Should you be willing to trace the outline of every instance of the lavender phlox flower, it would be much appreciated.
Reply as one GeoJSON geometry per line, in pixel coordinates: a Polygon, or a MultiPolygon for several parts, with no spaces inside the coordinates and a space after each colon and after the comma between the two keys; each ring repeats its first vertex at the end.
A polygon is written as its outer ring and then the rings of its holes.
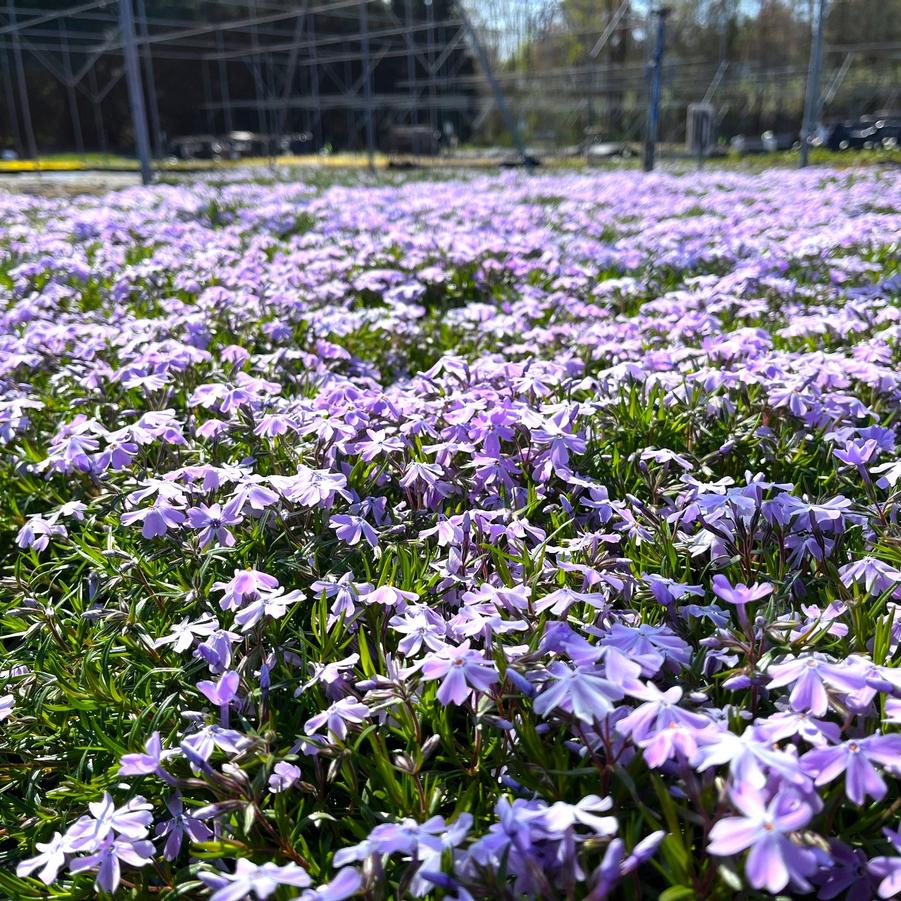
{"type": "Polygon", "coordinates": [[[326,686],[326,692],[329,693],[333,686],[339,686],[348,681],[345,674],[351,672],[360,659],[359,654],[355,653],[343,659],[326,663],[314,662],[310,663],[311,674],[310,678],[295,690],[295,696],[298,696],[314,685],[319,684],[326,686]]]}
{"type": "Polygon", "coordinates": [[[185,837],[194,842],[207,842],[213,838],[213,832],[203,821],[213,816],[217,810],[214,804],[199,808],[190,808],[187,812],[180,796],[176,794],[166,798],[165,803],[172,818],[157,822],[155,830],[155,837],[166,839],[163,850],[164,859],[172,861],[178,856],[185,837]]]}
{"type": "Polygon", "coordinates": [[[789,885],[801,892],[812,890],[808,878],[816,871],[816,856],[812,850],[800,846],[789,837],[807,825],[815,812],[805,798],[789,787],[780,788],[771,798],[761,789],[748,783],[739,783],[730,789],[729,797],[741,816],[732,816],[721,819],[710,830],[707,852],[716,856],[730,856],[751,848],[745,866],[745,873],[752,887],[767,890],[775,895],[789,885]]]}
{"type": "Polygon", "coordinates": [[[369,463],[379,458],[403,451],[405,446],[403,439],[396,435],[389,434],[387,429],[369,429],[366,434],[366,438],[349,445],[348,451],[359,455],[364,462],[369,463]]]}
{"type": "Polygon", "coordinates": [[[348,514],[338,514],[330,517],[329,525],[335,532],[339,539],[351,545],[357,545],[363,537],[372,548],[378,547],[379,535],[364,517],[348,514]]]}
{"type": "Polygon", "coordinates": [[[121,807],[117,808],[108,793],[104,793],[103,798],[88,805],[89,814],[82,816],[70,826],[66,833],[66,837],[73,851],[96,850],[105,839],[115,835],[128,840],[139,840],[145,838],[153,819],[151,805],[141,796],[134,797],[121,807]]]}
{"type": "Polygon", "coordinates": [[[345,697],[333,703],[325,710],[308,719],[304,725],[304,730],[307,735],[314,735],[325,725],[328,734],[342,741],[346,738],[349,724],[358,725],[371,716],[371,712],[367,706],[353,697],[345,697]]]}
{"type": "Polygon", "coordinates": [[[0,695],[0,723],[11,715],[15,705],[13,694],[6,694],[4,695],[0,695]]]}
{"type": "Polygon", "coordinates": [[[662,691],[650,682],[640,687],[639,695],[645,702],[616,723],[616,730],[624,735],[631,736],[635,742],[643,742],[661,729],[670,729],[678,725],[683,725],[699,731],[709,728],[713,722],[707,715],[688,710],[678,705],[683,697],[683,690],[677,685],[662,691]]]}
{"type": "Polygon", "coordinates": [[[835,449],[832,454],[841,462],[861,469],[866,466],[869,462],[879,451],[879,445],[875,439],[869,439],[863,442],[857,441],[849,441],[843,450],[835,449]]]}
{"type": "Polygon", "coordinates": [[[246,632],[265,616],[271,619],[280,619],[287,613],[289,606],[303,600],[305,596],[301,590],[297,589],[286,592],[280,587],[263,594],[258,598],[245,605],[235,613],[235,624],[240,626],[242,632],[246,632]]]}
{"type": "Polygon", "coordinates": [[[351,496],[347,489],[347,480],[344,475],[326,470],[315,470],[300,464],[297,474],[290,476],[269,476],[269,484],[287,500],[304,507],[329,509],[338,495],[350,501],[351,496]]]}
{"type": "Polygon", "coordinates": [[[279,494],[262,484],[262,476],[251,475],[244,478],[229,498],[223,509],[229,511],[232,516],[240,516],[247,513],[247,508],[253,513],[262,511],[278,503],[280,498],[279,494]]]}
{"type": "Polygon", "coordinates": [[[127,526],[137,522],[142,522],[142,536],[147,539],[163,536],[168,530],[178,528],[186,521],[185,513],[160,494],[151,506],[130,511],[123,514],[121,518],[122,524],[127,526]]]}
{"type": "Polygon", "coordinates": [[[666,832],[658,831],[647,836],[636,845],[630,853],[626,853],[625,843],[620,838],[614,838],[607,847],[603,860],[592,876],[592,885],[585,901],[602,901],[609,896],[621,879],[629,875],[655,854],[660,844],[666,836],[666,832]]]}
{"type": "Polygon", "coordinates": [[[840,742],[841,730],[838,724],[813,717],[807,713],[784,709],[756,722],[753,728],[761,741],[772,744],[798,737],[815,747],[822,747],[840,742]]]}
{"type": "Polygon", "coordinates": [[[422,604],[407,608],[403,615],[394,616],[388,623],[390,628],[404,636],[398,644],[398,651],[406,657],[410,657],[418,653],[424,644],[430,651],[437,651],[445,646],[446,622],[435,612],[422,604]]]}
{"type": "Polygon", "coordinates": [[[153,642],[155,649],[171,643],[174,650],[178,653],[183,653],[190,649],[196,638],[206,637],[214,633],[219,627],[218,622],[209,614],[205,614],[195,621],[186,616],[178,623],[172,625],[168,634],[157,639],[153,642]]]}
{"type": "Polygon", "coordinates": [[[484,582],[477,590],[464,592],[461,597],[464,604],[471,606],[486,602],[490,603],[499,609],[517,614],[529,609],[531,589],[526,585],[517,585],[510,588],[503,586],[497,587],[484,582]]]}
{"type": "Polygon", "coordinates": [[[431,652],[424,657],[419,667],[425,680],[441,680],[437,693],[438,700],[443,704],[463,704],[472,694],[488,693],[500,677],[493,663],[480,652],[470,648],[468,640],[455,647],[448,645],[437,651],[431,652]]]}
{"type": "MultiPolygon", "coordinates": [[[[416,602],[419,598],[419,593],[403,590],[387,584],[373,588],[365,585],[366,590],[359,590],[359,600],[368,605],[379,605],[387,607],[392,607],[399,613],[403,613],[409,602],[416,602]]],[[[361,589],[365,586],[357,586],[361,589]]]]}
{"type": "Polygon", "coordinates": [[[880,594],[901,583],[901,571],[874,557],[867,555],[839,568],[839,574],[842,584],[846,587],[850,587],[855,584],[863,584],[867,593],[874,594],[880,594]]]}
{"type": "Polygon", "coordinates": [[[472,815],[463,812],[452,824],[447,824],[443,817],[435,816],[420,825],[410,817],[396,823],[386,823],[376,826],[364,841],[356,845],[341,849],[335,854],[333,865],[337,867],[375,855],[388,855],[399,853],[418,863],[417,871],[410,884],[410,891],[416,897],[422,897],[434,888],[431,882],[423,874],[440,872],[442,859],[445,852],[456,847],[464,840],[472,825],[472,815]]]}
{"type": "Polygon", "coordinates": [[[242,636],[237,633],[223,629],[216,629],[202,642],[197,645],[193,654],[195,658],[204,660],[213,674],[220,674],[231,666],[233,655],[233,646],[242,640],[242,636]]]}
{"type": "Polygon", "coordinates": [[[196,507],[188,508],[187,513],[188,524],[191,528],[200,531],[198,538],[202,547],[206,547],[214,542],[225,547],[231,547],[235,545],[236,539],[228,527],[242,523],[243,516],[228,503],[223,508],[219,503],[214,503],[209,506],[201,503],[196,507]]]}
{"type": "Polygon", "coordinates": [[[211,724],[202,727],[195,732],[185,736],[181,741],[179,746],[193,766],[206,763],[212,755],[214,750],[218,748],[231,755],[236,755],[244,751],[251,746],[252,740],[234,730],[218,725],[211,724]]]}
{"type": "Polygon", "coordinates": [[[32,548],[38,552],[44,551],[49,545],[51,538],[65,538],[68,533],[66,528],[63,524],[54,522],[40,514],[32,514],[19,530],[16,539],[16,545],[23,549],[32,548]]]}
{"type": "Polygon", "coordinates": [[[879,801],[887,795],[888,787],[876,769],[874,763],[896,776],[901,775],[901,734],[877,735],[855,739],[850,739],[833,746],[815,748],[807,752],[801,759],[801,766],[817,786],[829,783],[844,773],[846,796],[856,804],[864,804],[867,796],[879,801]]]}
{"type": "Polygon", "coordinates": [[[577,826],[584,826],[597,835],[608,836],[615,834],[619,826],[614,816],[599,816],[599,814],[610,810],[614,804],[610,798],[602,798],[596,795],[587,795],[573,805],[562,801],[556,802],[549,807],[545,816],[546,828],[552,831],[563,831],[577,826]]]}
{"type": "Polygon", "coordinates": [[[156,774],[167,781],[171,781],[172,777],[162,768],[162,762],[164,758],[173,756],[178,751],[163,751],[161,739],[159,731],[154,731],[148,739],[143,753],[126,754],[121,757],[118,775],[123,776],[134,776],[156,774]]]}
{"type": "Polygon", "coordinates": [[[205,695],[212,704],[220,707],[229,705],[236,696],[238,691],[240,679],[239,674],[235,671],[225,671],[216,683],[209,680],[202,680],[197,683],[198,690],[205,695]]]}
{"type": "Polygon", "coordinates": [[[351,621],[355,616],[358,610],[357,602],[361,592],[365,594],[373,589],[369,583],[354,583],[353,572],[346,572],[336,582],[325,580],[318,580],[312,584],[311,588],[318,596],[324,593],[327,598],[334,598],[330,610],[328,625],[330,629],[343,615],[346,621],[351,621]]]}
{"type": "Polygon", "coordinates": [[[656,601],[662,605],[667,607],[680,601],[689,596],[704,597],[704,590],[702,586],[684,584],[654,573],[649,574],[643,573],[642,578],[648,586],[656,601]]]}
{"type": "Polygon", "coordinates": [[[254,429],[254,434],[260,437],[272,438],[285,434],[289,431],[298,431],[299,427],[297,422],[292,416],[276,413],[268,413],[261,418],[254,429]]]}
{"type": "Polygon", "coordinates": [[[275,765],[268,781],[268,785],[271,792],[276,793],[284,792],[292,787],[301,778],[301,772],[299,767],[286,761],[279,761],[275,765]]]}
{"type": "Polygon", "coordinates": [[[871,867],[866,853],[859,849],[855,849],[838,840],[829,840],[828,856],[811,880],[817,887],[817,898],[826,901],[840,897],[847,901],[870,901],[877,896],[878,875],[871,867]]]}
{"type": "Polygon", "coordinates": [[[769,690],[792,685],[789,701],[794,711],[810,713],[817,717],[824,717],[829,705],[828,688],[842,696],[868,688],[865,675],[853,667],[832,662],[822,654],[814,653],[798,657],[791,657],[778,664],[770,665],[767,670],[769,690]]]}
{"type": "Polygon", "coordinates": [[[545,421],[541,428],[532,428],[531,433],[532,441],[540,447],[544,445],[549,446],[546,452],[553,470],[569,470],[570,454],[584,454],[587,446],[584,438],[577,434],[573,434],[564,424],[564,420],[560,415],[553,419],[545,421]]]}
{"type": "Polygon", "coordinates": [[[307,889],[292,901],[343,901],[359,892],[363,883],[362,876],[359,871],[351,867],[343,867],[331,881],[314,889],[307,889]]]}
{"type": "Polygon", "coordinates": [[[723,574],[716,574],[713,579],[713,593],[722,600],[740,607],[763,599],[771,594],[773,590],[773,585],[759,583],[749,586],[739,582],[733,587],[723,574]]]}
{"type": "Polygon", "coordinates": [[[69,865],[69,871],[74,874],[97,867],[98,871],[94,885],[96,890],[115,894],[121,878],[121,868],[120,861],[135,867],[142,867],[151,862],[155,849],[151,841],[142,839],[129,839],[117,838],[108,834],[90,854],[73,859],[69,865]]]}
{"type": "Polygon", "coordinates": [[[870,860],[869,871],[881,880],[877,891],[879,898],[884,899],[895,898],[901,895],[901,829],[895,830],[884,828],[883,833],[893,847],[895,853],[893,857],[883,856],[877,857],[870,860]]]}
{"type": "Polygon", "coordinates": [[[797,755],[779,749],[772,743],[763,740],[758,729],[747,727],[740,736],[728,730],[719,731],[715,739],[704,745],[690,762],[698,772],[703,772],[712,767],[727,765],[734,784],[748,783],[757,788],[763,788],[767,783],[768,775],[777,774],[784,782],[804,787],[809,785],[809,781],[798,761],[797,755]]]}
{"type": "Polygon", "coordinates": [[[312,881],[304,869],[292,862],[280,866],[271,862],[258,865],[244,858],[237,859],[234,874],[218,871],[201,871],[197,875],[212,892],[209,901],[241,901],[248,898],[268,899],[283,885],[304,888],[308,887],[312,881]]]}
{"type": "Polygon", "coordinates": [[[41,869],[37,876],[44,884],[49,886],[56,881],[59,870],[65,866],[67,861],[67,855],[73,852],[70,838],[55,832],[49,842],[43,843],[38,841],[35,845],[38,854],[19,863],[16,868],[16,875],[21,878],[29,876],[36,870],[41,869]]]}
{"type": "Polygon", "coordinates": [[[211,588],[215,591],[223,591],[223,596],[219,602],[222,610],[237,609],[248,601],[257,599],[260,595],[278,588],[279,583],[276,578],[253,568],[243,569],[235,569],[233,578],[227,582],[216,581],[211,588]]]}
{"type": "Polygon", "coordinates": [[[586,603],[596,609],[606,609],[610,603],[605,593],[595,592],[580,592],[568,587],[564,587],[555,590],[534,602],[533,607],[535,614],[540,614],[549,610],[555,616],[562,616],[574,605],[578,603],[586,603]]]}
{"type": "Polygon", "coordinates": [[[623,688],[607,678],[604,669],[594,666],[571,666],[561,661],[555,661],[547,668],[542,689],[533,701],[533,708],[538,715],[544,716],[554,710],[560,710],[589,725],[602,720],[613,711],[615,702],[625,697],[623,688]]]}
{"type": "Polygon", "coordinates": [[[640,664],[644,677],[653,677],[664,666],[676,672],[689,666],[691,657],[691,647],[667,626],[660,626],[643,623],[637,626],[630,626],[617,622],[600,638],[603,646],[612,645],[640,664]]]}
{"type": "Polygon", "coordinates": [[[674,462],[684,470],[689,471],[694,469],[694,465],[682,455],[666,448],[659,449],[651,448],[647,448],[640,452],[640,459],[643,461],[653,461],[659,464],[663,465],[674,462]]]}
{"type": "Polygon", "coordinates": [[[884,489],[893,489],[901,477],[901,460],[892,461],[873,467],[872,472],[882,475],[876,482],[877,486],[884,489]]]}
{"type": "Polygon", "coordinates": [[[818,635],[827,634],[839,637],[845,637],[849,632],[849,626],[840,619],[848,613],[848,605],[842,601],[833,601],[823,609],[813,604],[807,605],[801,604],[801,612],[807,618],[797,624],[789,633],[789,637],[792,642],[813,641],[818,635]]]}

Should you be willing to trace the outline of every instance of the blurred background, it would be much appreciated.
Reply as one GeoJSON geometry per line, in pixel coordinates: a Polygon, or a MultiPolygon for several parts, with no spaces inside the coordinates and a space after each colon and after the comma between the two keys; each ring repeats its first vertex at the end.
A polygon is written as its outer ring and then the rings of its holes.
{"type": "Polygon", "coordinates": [[[90,0],[0,0],[0,161],[7,169],[30,164],[133,166],[144,150],[156,166],[231,164],[256,159],[349,159],[358,154],[394,165],[433,161],[525,162],[643,158],[649,128],[655,129],[657,158],[798,153],[802,145],[848,154],[862,152],[894,154],[901,139],[901,1],[888,0],[672,0],[665,7],[642,0],[90,0]]]}

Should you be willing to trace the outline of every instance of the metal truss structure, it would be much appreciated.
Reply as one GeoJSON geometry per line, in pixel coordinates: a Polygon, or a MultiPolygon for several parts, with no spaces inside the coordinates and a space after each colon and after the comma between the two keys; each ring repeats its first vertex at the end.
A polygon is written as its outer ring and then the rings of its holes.
{"type": "MultiPolygon", "coordinates": [[[[553,123],[560,133],[583,131],[615,115],[625,137],[638,137],[647,116],[648,76],[653,40],[652,4],[643,0],[598,0],[597,22],[572,21],[565,0],[195,0],[169,5],[178,11],[165,16],[148,16],[145,0],[60,0],[58,9],[30,5],[42,0],[0,0],[0,77],[9,127],[21,156],[38,156],[26,67],[42,66],[64,91],[74,151],[83,153],[90,130],[95,144],[106,150],[109,125],[103,105],[127,88],[137,154],[148,172],[151,158],[168,152],[158,80],[162,60],[180,61],[191,66],[193,82],[202,86],[199,114],[211,135],[243,129],[272,137],[303,131],[317,148],[334,141],[335,121],[342,122],[340,146],[375,151],[379,134],[394,125],[424,126],[440,131],[448,120],[463,122],[476,133],[490,122],[496,136],[505,131],[526,160],[522,132],[532,141],[541,137],[541,123],[553,123]],[[533,66],[531,55],[551,47],[556,40],[579,49],[560,66],[533,66]],[[644,49],[627,59],[615,56],[619,35],[644,49]],[[378,77],[391,67],[391,79],[378,77]]],[[[716,102],[721,112],[728,110],[730,85],[756,83],[803,96],[807,67],[739,65],[723,58],[713,64],[667,55],[661,63],[660,109],[675,122],[691,102],[716,102]]],[[[826,47],[822,98],[828,104],[839,90],[878,93],[890,106],[896,99],[901,42],[888,42],[878,47],[826,47]],[[854,60],[859,53],[882,53],[887,61],[884,83],[854,85],[854,60]]]]}
{"type": "Polygon", "coordinates": [[[144,0],[93,0],[55,10],[34,8],[9,0],[0,9],[0,76],[14,139],[23,154],[34,157],[38,152],[24,61],[27,56],[38,63],[65,89],[76,153],[86,149],[81,109],[88,101],[94,117],[93,129],[104,151],[107,144],[103,102],[125,80],[128,85],[138,155],[143,157],[141,132],[146,130],[151,154],[161,156],[166,150],[156,86],[155,64],[162,60],[191,61],[205,90],[202,106],[208,131],[231,132],[239,126],[271,137],[303,128],[317,147],[329,139],[323,132],[323,115],[340,110],[346,117],[345,143],[375,150],[376,122],[430,126],[438,130],[447,115],[470,116],[480,85],[493,81],[492,72],[457,83],[466,62],[475,58],[490,66],[463,5],[451,4],[455,15],[436,18],[431,1],[423,4],[426,16],[413,17],[414,0],[218,0],[193,5],[191,18],[148,17],[144,0]],[[387,93],[373,89],[379,67],[400,60],[404,74],[387,93]],[[325,33],[316,25],[324,19],[334,27],[325,33]],[[236,82],[252,88],[236,91],[236,82]]]}

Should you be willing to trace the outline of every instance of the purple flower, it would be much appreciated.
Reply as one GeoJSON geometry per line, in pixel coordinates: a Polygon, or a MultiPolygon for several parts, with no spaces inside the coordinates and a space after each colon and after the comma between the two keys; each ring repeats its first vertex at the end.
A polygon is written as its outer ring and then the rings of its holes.
{"type": "Polygon", "coordinates": [[[206,547],[216,541],[220,546],[231,547],[235,545],[236,541],[228,526],[239,524],[243,519],[229,504],[223,508],[217,503],[207,506],[201,503],[198,507],[192,507],[187,512],[188,521],[191,528],[201,530],[198,539],[202,547],[206,547]]]}
{"type": "Polygon", "coordinates": [[[155,831],[156,838],[165,837],[164,854],[165,859],[172,861],[177,857],[186,836],[193,842],[205,842],[213,839],[213,831],[202,821],[213,816],[216,811],[214,804],[203,808],[193,809],[187,814],[180,796],[175,795],[165,799],[166,806],[172,816],[167,820],[158,822],[155,831]]]}
{"type": "Polygon", "coordinates": [[[120,861],[135,867],[143,867],[151,861],[155,850],[153,844],[148,840],[130,840],[107,836],[93,853],[72,860],[69,866],[70,872],[77,873],[97,867],[98,871],[94,885],[97,890],[114,894],[119,885],[121,874],[120,861]]]}
{"type": "Polygon", "coordinates": [[[301,778],[301,770],[297,766],[286,761],[280,761],[273,767],[273,773],[269,776],[268,784],[271,792],[278,793],[288,790],[301,778]]]}
{"type": "Polygon", "coordinates": [[[234,874],[215,871],[203,871],[198,874],[200,879],[213,891],[209,901],[242,901],[247,898],[267,899],[283,884],[305,889],[312,881],[307,872],[296,864],[290,863],[280,866],[270,862],[258,865],[244,858],[237,860],[234,874]]]}
{"type": "Polygon", "coordinates": [[[768,667],[767,674],[770,678],[768,685],[769,690],[793,684],[789,700],[793,710],[810,713],[817,717],[825,715],[829,702],[827,687],[839,692],[852,693],[866,688],[866,677],[851,667],[833,663],[819,653],[801,657],[790,658],[781,663],[768,667]]]}
{"type": "Polygon", "coordinates": [[[814,812],[805,800],[790,788],[782,788],[770,799],[759,789],[747,783],[741,783],[730,790],[730,799],[741,815],[724,818],[715,823],[709,834],[708,853],[718,856],[730,856],[750,848],[744,871],[752,887],[767,890],[774,894],[782,891],[789,884],[798,891],[811,891],[811,885],[806,879],[816,871],[816,858],[814,852],[795,843],[788,836],[807,825],[814,812]]]}
{"type": "Polygon", "coordinates": [[[866,465],[870,460],[879,450],[879,443],[874,439],[869,439],[863,442],[857,441],[850,441],[842,451],[837,449],[833,451],[834,456],[843,463],[860,468],[866,465]]]}
{"type": "Polygon", "coordinates": [[[614,838],[608,846],[603,859],[595,874],[589,897],[594,901],[606,898],[622,878],[632,873],[642,864],[653,856],[666,835],[662,830],[649,835],[638,843],[628,855],[624,843],[620,838],[614,838]]]}
{"type": "Polygon", "coordinates": [[[177,653],[183,653],[190,649],[197,637],[210,635],[218,629],[218,622],[210,615],[206,615],[197,620],[192,620],[188,617],[183,618],[178,624],[174,624],[170,629],[170,633],[155,640],[154,647],[158,648],[170,642],[177,653]]]}
{"type": "Polygon", "coordinates": [[[285,592],[281,587],[273,591],[265,593],[256,600],[252,601],[235,614],[235,623],[240,626],[242,632],[246,632],[265,616],[274,619],[279,619],[287,613],[289,605],[296,603],[304,598],[304,593],[297,589],[285,592]]]}
{"type": "Polygon", "coordinates": [[[843,566],[839,569],[839,574],[842,584],[848,587],[855,584],[863,583],[867,592],[881,594],[901,582],[901,571],[871,556],[864,556],[858,560],[843,566]]]}
{"type": "Polygon", "coordinates": [[[185,514],[171,504],[160,495],[152,506],[136,510],[123,514],[121,520],[124,525],[130,525],[135,522],[142,521],[142,536],[147,539],[165,535],[168,529],[173,529],[182,525],[185,521],[185,514]]]}
{"type": "Polygon", "coordinates": [[[624,690],[607,678],[603,670],[597,667],[585,666],[572,666],[557,660],[546,669],[548,678],[542,690],[533,701],[533,708],[537,714],[543,716],[553,709],[563,710],[589,725],[604,719],[614,708],[613,702],[624,698],[624,690]]]}
{"type": "Polygon", "coordinates": [[[474,693],[487,693],[498,680],[499,676],[493,664],[480,652],[471,649],[468,640],[456,647],[446,646],[440,650],[427,654],[421,665],[422,677],[427,680],[442,679],[437,692],[437,699],[443,704],[462,704],[474,693]]]}
{"type": "Polygon", "coordinates": [[[137,840],[145,838],[153,819],[151,806],[142,796],[136,796],[121,807],[116,808],[109,794],[104,792],[102,800],[88,804],[90,815],[81,817],[67,831],[66,835],[73,850],[92,850],[98,848],[101,842],[115,833],[126,839],[137,840]]]}
{"type": "Polygon", "coordinates": [[[378,535],[371,525],[361,516],[341,514],[332,516],[329,521],[330,528],[334,529],[338,538],[352,546],[358,544],[361,538],[365,538],[369,545],[374,548],[378,546],[378,535]]]}
{"type": "Polygon", "coordinates": [[[772,593],[773,589],[772,585],[756,583],[750,587],[740,582],[733,587],[722,574],[716,574],[713,579],[713,593],[726,602],[741,606],[758,601],[772,593]]]}
{"type": "Polygon", "coordinates": [[[37,842],[35,846],[39,853],[33,857],[18,863],[15,874],[20,877],[27,877],[40,868],[38,878],[46,885],[50,885],[56,880],[59,870],[66,864],[67,854],[72,851],[69,839],[56,831],[50,841],[46,843],[37,842]]]}
{"type": "Polygon", "coordinates": [[[153,774],[164,774],[161,765],[163,754],[161,739],[158,731],[154,731],[146,743],[144,753],[126,754],[121,757],[118,775],[123,776],[135,776],[153,774]]]}
{"type": "Polygon", "coordinates": [[[213,705],[220,706],[227,706],[234,699],[238,690],[240,677],[236,671],[226,671],[216,683],[208,680],[202,680],[197,683],[198,690],[202,692],[213,705]]]}
{"type": "Polygon", "coordinates": [[[233,578],[227,582],[215,582],[212,587],[214,591],[223,591],[223,596],[220,600],[220,607],[224,610],[235,609],[240,607],[249,600],[255,599],[263,593],[276,589],[279,585],[278,580],[274,577],[252,568],[241,570],[235,569],[233,578]]]}
{"type": "Polygon", "coordinates": [[[852,739],[831,747],[816,748],[806,753],[801,759],[801,765],[804,771],[813,778],[816,785],[826,784],[844,773],[846,796],[856,804],[864,804],[867,795],[880,802],[889,790],[874,766],[874,762],[896,775],[901,774],[901,734],[869,736],[861,739],[852,739]]]}
{"type": "Polygon", "coordinates": [[[611,798],[601,798],[596,795],[587,795],[574,805],[563,802],[556,802],[548,809],[545,820],[548,829],[561,832],[577,825],[585,826],[597,835],[608,836],[612,835],[619,829],[615,816],[602,817],[597,814],[610,810],[613,805],[611,798]]]}
{"type": "Polygon", "coordinates": [[[304,726],[304,731],[309,735],[315,734],[322,726],[326,726],[328,732],[342,742],[347,737],[347,723],[359,724],[371,715],[369,708],[352,697],[347,697],[335,702],[327,709],[307,720],[304,726]]]}
{"type": "Polygon", "coordinates": [[[351,867],[345,867],[339,871],[333,880],[314,889],[306,889],[295,901],[343,901],[360,891],[363,881],[359,871],[351,867]]]}

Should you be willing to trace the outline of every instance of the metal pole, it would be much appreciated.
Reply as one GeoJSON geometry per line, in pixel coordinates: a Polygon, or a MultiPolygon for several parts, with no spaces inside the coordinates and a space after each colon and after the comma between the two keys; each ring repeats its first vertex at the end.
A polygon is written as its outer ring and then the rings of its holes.
{"type": "Polygon", "coordinates": [[[16,12],[13,0],[7,0],[7,12],[11,29],[12,46],[16,77],[29,158],[36,159],[38,155],[31,114],[23,61],[16,16],[16,12]]]}
{"type": "Polygon", "coordinates": [[[372,73],[371,69],[368,18],[368,0],[359,0],[359,12],[362,50],[363,78],[365,105],[365,112],[366,138],[368,165],[370,170],[374,170],[375,139],[372,98],[372,73]]]}
{"type": "Polygon", "coordinates": [[[665,25],[666,17],[669,11],[666,7],[658,7],[653,13],[657,18],[657,29],[656,42],[651,71],[651,86],[646,129],[643,167],[645,172],[650,172],[654,168],[659,126],[659,112],[662,83],[662,64],[665,42],[665,25]]]}
{"type": "Polygon", "coordinates": [[[71,57],[65,20],[61,20],[59,24],[60,37],[62,42],[64,63],[66,78],[66,91],[73,131],[73,136],[76,150],[79,155],[84,155],[84,142],[72,68],[71,57]]]}
{"type": "Polygon", "coordinates": [[[154,69],[152,54],[152,46],[147,40],[149,32],[145,0],[137,0],[137,9],[142,43],[141,54],[146,82],[147,98],[148,102],[154,153],[157,158],[163,157],[163,143],[159,112],[158,99],[156,91],[154,69]]]}
{"type": "Polygon", "coordinates": [[[315,28],[316,16],[311,13],[308,26],[309,36],[311,40],[310,53],[311,62],[310,77],[310,86],[313,103],[312,129],[314,150],[320,149],[324,141],[322,133],[322,114],[319,85],[319,69],[316,45],[316,32],[315,28]]]}
{"type": "Polygon", "coordinates": [[[88,71],[88,76],[92,106],[94,116],[95,132],[102,155],[108,155],[108,144],[100,97],[97,84],[96,71],[93,67],[88,71]]]}
{"type": "Polygon", "coordinates": [[[146,185],[152,182],[151,155],[140,70],[135,40],[132,0],[119,0],[119,12],[120,30],[122,35],[127,84],[132,120],[135,133],[136,148],[141,170],[142,183],[146,185]]]}
{"type": "Polygon", "coordinates": [[[805,168],[809,162],[810,140],[816,127],[820,108],[820,85],[826,12],[826,0],[819,0],[816,20],[814,24],[803,119],[800,138],[800,167],[805,168]]]}
{"type": "Polygon", "coordinates": [[[225,132],[229,134],[234,130],[233,125],[227,69],[227,61],[221,56],[221,52],[223,45],[223,36],[221,31],[216,33],[216,42],[220,52],[218,62],[220,90],[223,107],[225,132]]]}
{"type": "Polygon", "coordinates": [[[464,27],[476,53],[477,59],[484,75],[488,81],[492,92],[495,104],[500,112],[523,164],[528,168],[535,163],[528,155],[519,129],[502,93],[484,48],[471,21],[462,4],[458,4],[458,11],[462,20],[464,27]]]}
{"type": "Polygon", "coordinates": [[[405,20],[407,32],[407,38],[411,43],[407,57],[407,76],[409,84],[410,108],[408,112],[408,120],[411,125],[418,125],[418,111],[416,101],[417,90],[416,79],[416,62],[414,54],[415,44],[412,44],[415,40],[412,30],[413,23],[412,0],[405,0],[405,20]]]}
{"type": "Polygon", "coordinates": [[[8,54],[6,50],[1,50],[0,55],[0,64],[2,64],[2,72],[6,104],[8,111],[12,132],[12,136],[16,152],[21,155],[23,151],[22,138],[18,120],[8,54]]]}

